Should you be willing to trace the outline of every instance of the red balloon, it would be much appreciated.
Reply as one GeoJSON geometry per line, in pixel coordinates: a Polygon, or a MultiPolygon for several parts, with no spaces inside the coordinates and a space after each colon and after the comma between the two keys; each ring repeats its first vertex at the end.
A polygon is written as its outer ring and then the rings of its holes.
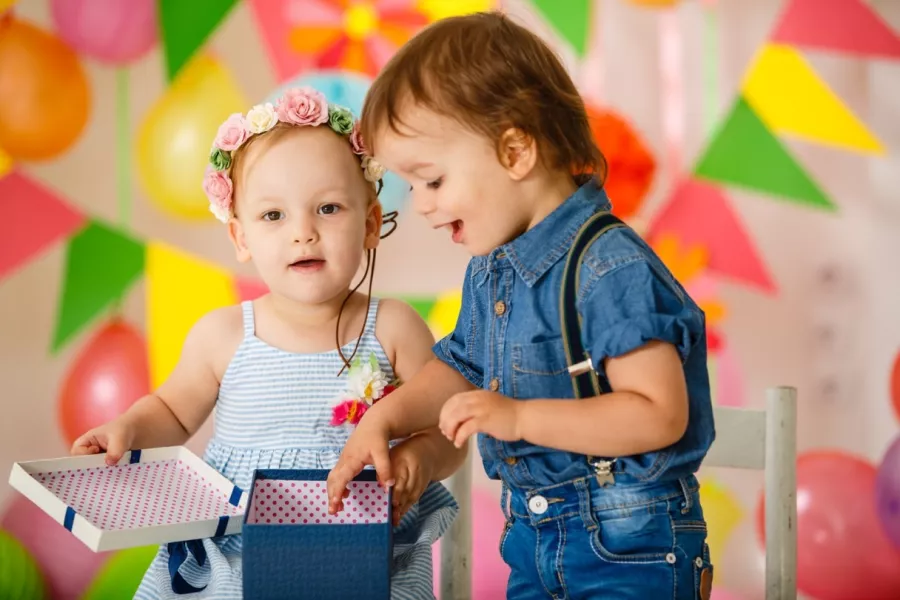
{"type": "Polygon", "coordinates": [[[112,420],[124,412],[136,401],[150,392],[150,381],[146,345],[142,335],[131,326],[121,321],[114,321],[101,329],[87,344],[72,364],[63,384],[59,402],[59,421],[65,438],[69,444],[90,429],[112,420]]]}
{"type": "Polygon", "coordinates": [[[900,350],[894,360],[890,383],[890,393],[893,406],[897,418],[900,419],[900,350]]]}
{"type": "Polygon", "coordinates": [[[67,150],[80,136],[88,120],[91,104],[90,90],[85,71],[74,51],[54,35],[6,13],[0,16],[0,147],[13,158],[19,160],[42,160],[55,157],[67,150]]]}
{"type": "MultiPolygon", "coordinates": [[[[876,467],[865,460],[839,451],[824,450],[804,453],[797,459],[797,514],[798,552],[797,582],[799,590],[819,600],[895,600],[900,597],[900,552],[890,542],[882,529],[875,510],[876,467]]],[[[764,500],[761,496],[757,512],[758,536],[764,543],[764,500]]]]}

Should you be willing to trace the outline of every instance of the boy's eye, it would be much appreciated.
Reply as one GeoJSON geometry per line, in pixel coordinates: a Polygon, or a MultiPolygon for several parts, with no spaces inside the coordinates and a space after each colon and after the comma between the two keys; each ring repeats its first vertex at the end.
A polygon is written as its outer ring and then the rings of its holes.
{"type": "Polygon", "coordinates": [[[277,221],[283,219],[283,212],[278,210],[271,210],[273,211],[268,211],[262,214],[261,219],[265,221],[277,221]]]}
{"type": "Polygon", "coordinates": [[[338,213],[340,209],[339,205],[333,204],[327,204],[319,207],[319,213],[325,215],[332,215],[338,213]]]}
{"type": "Polygon", "coordinates": [[[430,189],[435,190],[439,188],[441,185],[443,181],[443,177],[442,177],[435,180],[429,182],[425,185],[430,189]]]}

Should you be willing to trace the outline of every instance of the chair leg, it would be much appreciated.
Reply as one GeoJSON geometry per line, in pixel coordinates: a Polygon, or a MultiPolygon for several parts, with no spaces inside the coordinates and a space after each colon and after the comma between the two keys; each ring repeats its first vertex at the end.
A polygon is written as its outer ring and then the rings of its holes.
{"type": "Polygon", "coordinates": [[[778,387],[767,390],[765,492],[766,578],[766,600],[796,600],[797,535],[796,528],[797,516],[796,493],[796,388],[778,387]]]}
{"type": "Polygon", "coordinates": [[[470,451],[465,461],[449,480],[448,487],[459,505],[459,513],[453,524],[441,540],[440,600],[471,600],[471,586],[472,526],[471,497],[472,444],[470,444],[470,451]]]}

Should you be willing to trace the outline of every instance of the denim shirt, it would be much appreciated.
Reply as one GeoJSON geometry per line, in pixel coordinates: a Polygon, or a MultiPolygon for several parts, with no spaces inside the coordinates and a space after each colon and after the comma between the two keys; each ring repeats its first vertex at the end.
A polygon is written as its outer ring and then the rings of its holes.
{"type": "MultiPolygon", "coordinates": [[[[473,386],[498,392],[515,399],[572,399],[574,395],[561,334],[559,296],[566,254],[579,228],[595,213],[612,209],[604,191],[589,181],[536,226],[485,256],[474,257],[468,265],[463,286],[461,311],[454,331],[433,346],[437,357],[460,372],[473,386]]],[[[606,358],[619,357],[656,339],[673,344],[682,358],[689,400],[689,425],[681,440],[664,449],[639,455],[614,457],[614,475],[617,484],[673,480],[695,473],[715,437],[707,362],[705,316],[646,243],[629,227],[610,229],[594,241],[586,253],[580,269],[577,308],[582,319],[581,337],[599,377],[605,377],[603,366],[606,358]]],[[[524,441],[506,442],[479,433],[478,445],[487,475],[518,488],[541,487],[595,474],[585,455],[539,446],[524,441]]],[[[597,436],[604,436],[604,423],[597,423],[597,436]]]]}

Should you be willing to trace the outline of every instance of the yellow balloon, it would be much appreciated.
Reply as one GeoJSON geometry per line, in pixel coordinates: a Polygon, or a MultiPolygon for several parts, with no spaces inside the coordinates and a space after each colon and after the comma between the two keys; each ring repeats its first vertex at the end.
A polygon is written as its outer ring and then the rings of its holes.
{"type": "Polygon", "coordinates": [[[155,204],[170,214],[192,219],[211,218],[208,201],[202,189],[202,182],[211,146],[221,123],[232,113],[243,112],[247,103],[230,73],[212,56],[200,54],[187,64],[147,114],[139,130],[136,140],[137,171],[142,187],[155,204]]]}
{"type": "Polygon", "coordinates": [[[495,7],[497,0],[419,0],[418,5],[419,10],[427,15],[430,20],[434,21],[447,17],[468,14],[475,12],[487,11],[495,7]]]}
{"type": "Polygon", "coordinates": [[[711,478],[706,478],[701,481],[700,492],[701,502],[708,529],[707,542],[710,549],[711,561],[714,565],[720,563],[723,550],[735,528],[739,525],[744,518],[744,511],[732,493],[724,486],[711,478]]]}
{"type": "Polygon", "coordinates": [[[456,324],[461,306],[462,295],[461,290],[457,290],[440,295],[429,313],[428,319],[428,323],[435,336],[439,338],[443,338],[455,329],[456,324]]]}

